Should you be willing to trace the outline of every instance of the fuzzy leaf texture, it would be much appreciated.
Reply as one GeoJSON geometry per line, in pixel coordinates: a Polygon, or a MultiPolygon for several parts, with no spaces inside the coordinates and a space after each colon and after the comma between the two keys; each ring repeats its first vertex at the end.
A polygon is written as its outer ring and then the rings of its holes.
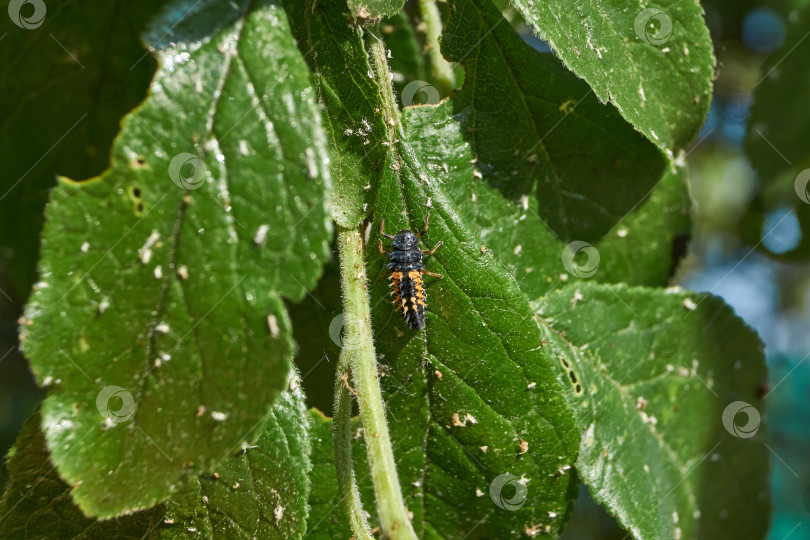
{"type": "Polygon", "coordinates": [[[613,103],[625,119],[673,158],[698,134],[711,103],[711,89],[715,62],[710,36],[703,19],[703,10],[697,0],[617,3],[600,0],[553,1],[511,0],[515,7],[563,61],[568,68],[586,81],[600,101],[613,103]]]}
{"type": "MultiPolygon", "coordinates": [[[[284,393],[260,427],[262,432],[255,444],[239,450],[220,463],[216,471],[198,476],[186,490],[172,496],[166,503],[129,515],[107,520],[86,517],[74,503],[70,495],[71,488],[60,478],[50,460],[42,432],[38,413],[26,423],[11,453],[8,467],[11,478],[0,504],[0,534],[4,538],[133,538],[168,539],[193,537],[211,539],[249,535],[281,540],[303,536],[306,525],[310,447],[303,393],[299,389],[284,393]]],[[[291,379],[291,383],[298,385],[298,379],[291,379]]]]}
{"type": "Polygon", "coordinates": [[[109,517],[153,506],[226,457],[242,443],[255,441],[260,423],[286,384],[293,347],[283,298],[300,299],[317,280],[327,255],[331,228],[328,211],[329,172],[318,110],[305,63],[292,40],[284,11],[270,2],[174,2],[144,35],[158,59],[159,68],[146,101],[126,119],[113,149],[111,170],[85,183],[61,178],[48,204],[40,264],[41,276],[25,312],[20,337],[38,383],[50,389],[42,408],[42,427],[60,477],[73,487],[73,498],[87,515],[109,517]]]}
{"type": "MultiPolygon", "coordinates": [[[[338,486],[332,438],[332,420],[316,409],[310,409],[309,414],[310,431],[312,444],[312,457],[311,488],[309,502],[310,509],[307,528],[307,537],[312,540],[331,540],[335,538],[350,538],[352,533],[345,516],[340,490],[338,486]]],[[[359,438],[355,451],[358,458],[354,460],[360,470],[365,469],[359,476],[359,485],[365,496],[373,496],[370,479],[367,473],[367,468],[362,467],[364,460],[359,458],[363,455],[364,448],[359,448],[362,438],[359,438]]],[[[353,420],[353,427],[360,428],[359,417],[353,420]]]]}
{"type": "Polygon", "coordinates": [[[664,286],[673,268],[672,254],[675,243],[690,232],[689,199],[686,189],[684,168],[668,165],[657,149],[629,126],[611,105],[600,105],[585,84],[563,68],[553,56],[536,52],[519,37],[489,0],[456,0],[448,3],[448,19],[442,39],[442,51],[448,59],[463,63],[467,73],[463,89],[438,105],[406,108],[404,127],[418,154],[444,186],[461,213],[478,227],[480,240],[505,263],[531,299],[571,278],[563,265],[561,256],[570,242],[593,244],[600,256],[595,280],[664,286]]]}
{"type": "Polygon", "coordinates": [[[550,352],[555,356],[561,379],[567,384],[569,401],[575,409],[581,438],[577,470],[597,501],[602,502],[637,539],[676,538],[764,538],[767,532],[770,502],[767,449],[760,420],[764,416],[762,395],[766,377],[762,342],[718,297],[674,289],[664,290],[580,282],[554,292],[538,302],[537,310],[550,352]]]}
{"type": "MultiPolygon", "coordinates": [[[[572,472],[577,439],[572,412],[564,401],[549,358],[545,353],[530,307],[514,281],[496,259],[480,250],[480,244],[448,199],[440,182],[423,166],[395,119],[383,117],[390,107],[374,81],[366,77],[356,82],[344,76],[343,87],[335,87],[324,71],[336,69],[321,63],[327,55],[352,52],[350,65],[362,74],[374,71],[362,47],[363,34],[345,27],[346,8],[331,4],[296,7],[290,2],[290,13],[302,52],[314,48],[311,65],[321,83],[320,94],[330,94],[326,107],[339,107],[366,120],[362,134],[347,137],[334,160],[362,160],[372,175],[363,179],[374,198],[374,224],[366,251],[374,333],[398,474],[417,534],[428,539],[466,535],[470,538],[510,537],[528,529],[559,534],[568,516],[578,483],[572,472]],[[428,269],[445,275],[442,280],[426,277],[428,312],[425,332],[411,332],[391,305],[384,265],[389,261],[377,252],[377,226],[383,217],[389,232],[405,228],[419,230],[428,211],[431,215],[429,232],[422,238],[425,247],[444,240],[444,245],[427,263],[428,269]],[[530,481],[521,508],[505,509],[517,484],[530,481]],[[499,478],[508,485],[496,504],[488,494],[490,484],[499,478]]],[[[332,117],[332,133],[341,134],[354,130],[356,123],[340,124],[332,117]]]]}
{"type": "MultiPolygon", "coordinates": [[[[330,165],[333,184],[331,209],[333,218],[337,224],[349,228],[358,226],[363,219],[369,215],[378,176],[378,169],[385,159],[386,152],[381,135],[386,132],[381,116],[375,110],[377,104],[375,98],[379,89],[370,76],[366,59],[366,54],[361,38],[362,28],[348,25],[346,20],[334,20],[327,24],[319,14],[326,10],[335,10],[336,6],[322,5],[315,0],[303,2],[285,2],[288,12],[300,13],[291,23],[300,47],[314,75],[319,101],[323,107],[323,116],[331,160],[330,165]],[[308,16],[300,15],[307,10],[314,13],[308,16]]],[[[344,11],[347,18],[351,15],[344,11]]]]}
{"type": "Polygon", "coordinates": [[[85,516],[74,503],[71,496],[71,487],[62,480],[53,465],[40,426],[40,415],[37,411],[23,426],[22,430],[10,451],[6,466],[9,478],[0,505],[0,536],[4,538],[30,539],[53,538],[72,538],[81,537],[91,539],[112,538],[137,539],[143,538],[145,532],[158,526],[163,518],[163,511],[160,506],[122,517],[101,521],[85,516]]]}
{"type": "Polygon", "coordinates": [[[188,538],[188,532],[197,532],[195,537],[208,539],[244,537],[283,540],[303,537],[307,526],[310,473],[312,469],[308,419],[303,392],[299,387],[300,382],[297,377],[289,379],[294,391],[284,392],[261,426],[261,435],[255,444],[247,446],[225,460],[211,472],[200,475],[185,492],[174,496],[166,503],[165,529],[161,531],[161,539],[177,539],[188,538]]]}
{"type": "Polygon", "coordinates": [[[363,23],[371,23],[378,22],[381,18],[392,16],[396,14],[403,8],[404,0],[348,0],[347,3],[353,16],[363,23]]]}

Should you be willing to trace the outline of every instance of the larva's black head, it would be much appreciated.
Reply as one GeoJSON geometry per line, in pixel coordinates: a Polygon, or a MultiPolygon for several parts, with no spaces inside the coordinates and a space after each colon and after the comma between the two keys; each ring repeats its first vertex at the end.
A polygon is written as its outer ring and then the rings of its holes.
{"type": "Polygon", "coordinates": [[[402,230],[395,235],[392,241],[392,247],[396,250],[409,250],[417,248],[420,239],[414,233],[409,230],[402,230]]]}

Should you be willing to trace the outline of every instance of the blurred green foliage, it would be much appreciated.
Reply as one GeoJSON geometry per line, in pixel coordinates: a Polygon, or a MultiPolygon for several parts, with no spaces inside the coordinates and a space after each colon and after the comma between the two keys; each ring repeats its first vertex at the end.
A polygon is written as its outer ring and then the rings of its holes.
{"type": "MultiPolygon", "coordinates": [[[[17,351],[17,319],[36,275],[35,267],[43,206],[57,174],[86,179],[106,169],[111,141],[119,129],[119,119],[143,98],[154,71],[154,61],[137,39],[144,23],[164,2],[99,4],[76,0],[48,1],[49,12],[60,17],[48,17],[41,33],[26,32],[0,16],[0,56],[18,58],[8,69],[31,69],[33,65],[41,78],[36,90],[15,88],[15,77],[4,77],[0,85],[0,135],[5,143],[0,148],[0,190],[8,193],[0,202],[0,406],[0,451],[5,452],[43,394],[33,384],[25,361],[17,351]],[[87,10],[102,11],[98,19],[81,16],[87,10]],[[54,148],[40,161],[41,148],[54,148]],[[10,97],[25,96],[23,102],[10,97]]],[[[688,151],[691,193],[697,204],[690,254],[676,279],[683,284],[715,268],[729,268],[761,240],[766,213],[775,207],[761,202],[770,183],[753,172],[740,146],[757,84],[767,66],[779,60],[779,53],[755,51],[744,40],[745,21],[755,8],[769,8],[789,25],[808,4],[806,0],[761,3],[714,0],[703,2],[719,65],[712,112],[696,146],[688,151]]],[[[779,458],[772,460],[775,516],[771,537],[778,540],[789,534],[810,534],[807,526],[794,533],[797,524],[810,513],[810,472],[802,467],[810,445],[805,427],[810,412],[803,397],[810,377],[805,355],[794,352],[769,358],[772,384],[785,379],[768,399],[769,439],[779,458]]],[[[289,305],[297,343],[307,364],[299,364],[309,403],[325,410],[331,409],[333,366],[339,350],[333,336],[322,333],[339,315],[339,294],[334,267],[328,269],[318,288],[299,303],[289,305]]],[[[774,266],[765,260],[775,284],[772,314],[787,326],[808,324],[810,273],[804,264],[774,266]]],[[[583,490],[567,537],[622,538],[624,534],[602,508],[589,502],[583,490]]],[[[395,72],[404,74],[398,90],[411,78],[425,78],[425,63],[397,64],[397,54],[391,64],[395,72]]],[[[765,334],[771,352],[797,343],[765,334]]],[[[395,51],[402,26],[393,24],[389,42],[395,51]]],[[[769,200],[781,201],[792,185],[782,184],[769,200]]],[[[406,8],[414,27],[419,23],[411,2],[406,8]]],[[[519,28],[523,23],[511,13],[510,20],[519,28]]]]}

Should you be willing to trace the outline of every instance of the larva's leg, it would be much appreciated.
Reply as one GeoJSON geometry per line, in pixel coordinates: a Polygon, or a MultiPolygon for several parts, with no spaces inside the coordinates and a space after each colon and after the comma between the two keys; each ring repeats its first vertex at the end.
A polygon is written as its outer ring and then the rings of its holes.
{"type": "Polygon", "coordinates": [[[427,251],[420,252],[424,255],[433,255],[437,250],[437,249],[443,245],[443,241],[439,241],[431,250],[427,251]]]}
{"type": "Polygon", "coordinates": [[[380,236],[382,236],[389,239],[393,239],[393,236],[389,235],[384,232],[384,220],[385,219],[381,218],[380,223],[380,236]]]}
{"type": "Polygon", "coordinates": [[[427,232],[428,228],[429,220],[429,212],[425,215],[424,227],[423,231],[417,234],[417,237],[421,238],[423,234],[427,232]]]}

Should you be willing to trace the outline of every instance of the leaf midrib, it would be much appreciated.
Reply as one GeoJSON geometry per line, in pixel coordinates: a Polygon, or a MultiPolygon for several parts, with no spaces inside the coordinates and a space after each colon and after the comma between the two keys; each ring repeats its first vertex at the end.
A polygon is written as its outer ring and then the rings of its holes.
{"type": "MultiPolygon", "coordinates": [[[[183,227],[187,213],[187,205],[184,199],[191,191],[186,189],[180,200],[172,233],[168,267],[164,275],[157,305],[148,334],[146,357],[146,371],[140,378],[139,398],[145,393],[148,381],[155,368],[154,365],[150,365],[150,359],[154,357],[156,328],[163,318],[166,298],[173,283],[177,282],[187,313],[191,314],[185,293],[185,289],[175,271],[176,259],[183,227]]],[[[230,76],[234,60],[239,54],[239,46],[226,49],[224,66],[214,94],[215,98],[212,102],[206,117],[206,129],[204,141],[213,135],[216,114],[223,97],[222,91],[230,76]]],[[[228,32],[228,38],[233,37],[239,43],[245,27],[245,20],[251,12],[254,1],[250,1],[245,11],[235,20],[236,28],[228,32]]],[[[190,331],[196,335],[192,340],[197,355],[198,367],[201,375],[205,364],[203,355],[196,337],[197,324],[190,331]]],[[[135,449],[135,444],[126,445],[124,455],[115,473],[116,475],[135,449]]],[[[202,382],[205,378],[201,376],[197,382],[198,395],[202,396],[202,382]]],[[[133,423],[137,423],[138,408],[136,408],[132,419],[133,423]]],[[[236,280],[240,293],[236,295],[241,300],[241,280],[236,280]]],[[[231,264],[232,272],[235,278],[235,266],[231,264]]],[[[232,261],[237,259],[234,251],[232,261]]],[[[223,173],[227,183],[227,175],[223,173]]]]}
{"type": "MultiPolygon", "coordinates": [[[[515,427],[513,420],[506,417],[483,399],[477,389],[466,381],[456,371],[445,366],[448,371],[477,397],[480,403],[510,426],[513,432],[518,438],[522,438],[515,427]]],[[[500,347],[502,354],[511,361],[514,366],[519,370],[524,380],[528,381],[524,366],[517,362],[508,349],[504,340],[509,335],[525,321],[516,324],[510,332],[504,335],[497,334],[491,330],[489,325],[482,325],[490,336],[494,337],[500,347]]],[[[391,146],[392,151],[396,151],[398,157],[407,161],[414,156],[407,139],[401,129],[401,125],[398,125],[399,141],[391,146]],[[403,145],[405,151],[402,153],[399,145],[403,145]]],[[[536,398],[531,398],[532,408],[547,426],[551,427],[557,439],[557,447],[565,441],[566,437],[560,434],[558,430],[561,426],[557,426],[544,415],[542,409],[538,406],[536,398]]],[[[443,276],[456,288],[456,293],[466,299],[471,305],[475,307],[474,297],[468,295],[453,278],[451,273],[444,271],[443,276]]],[[[405,198],[406,189],[402,182],[401,171],[406,168],[402,167],[396,174],[404,207],[408,210],[405,198]]],[[[443,195],[441,188],[437,185],[431,173],[426,171],[425,183],[433,186],[432,189],[443,195]]],[[[422,508],[423,523],[437,518],[428,514],[424,496],[420,501],[422,508]]],[[[452,227],[447,226],[459,246],[464,244],[463,240],[452,227]]],[[[429,433],[431,421],[438,425],[432,418],[428,399],[428,424],[425,430],[429,433]]],[[[542,468],[532,455],[528,453],[528,457],[532,462],[537,470],[542,468]]],[[[424,447],[425,455],[425,469],[428,465],[428,457],[429,446],[427,443],[424,447]]],[[[491,301],[499,301],[505,303],[506,299],[499,297],[481,297],[491,301]]],[[[474,309],[481,323],[485,322],[480,314],[482,310],[474,309]]],[[[427,491],[426,474],[422,482],[423,490],[427,491]]],[[[461,445],[465,453],[469,455],[463,445],[448,433],[455,442],[461,445]]],[[[427,342],[427,335],[425,335],[425,352],[429,354],[429,350],[427,342]]],[[[429,356],[423,359],[423,366],[427,362],[432,362],[429,356]]],[[[445,330],[451,333],[453,332],[449,325],[445,325],[445,330]]],[[[444,366],[441,362],[435,361],[436,366],[444,366]]],[[[492,353],[493,349],[488,350],[487,355],[492,353]]],[[[440,264],[439,269],[446,268],[440,264]]],[[[431,379],[426,373],[426,379],[431,379]]],[[[529,315],[526,320],[533,318],[529,315]]],[[[441,201],[436,202],[441,206],[441,201]]],[[[408,167],[413,166],[409,162],[408,167]]],[[[427,433],[425,438],[429,440],[427,433]]],[[[473,463],[477,462],[472,458],[473,463]]],[[[466,252],[461,254],[466,256],[466,252]]],[[[416,170],[411,172],[415,174],[416,170]]]]}
{"type": "MultiPolygon", "coordinates": [[[[693,513],[697,508],[697,496],[693,485],[689,478],[690,472],[680,462],[672,448],[654,428],[652,424],[641,421],[640,416],[635,414],[628,414],[636,423],[640,423],[653,437],[665,453],[670,463],[675,467],[680,477],[680,482],[664,494],[664,498],[668,497],[681,485],[685,486],[693,513]]],[[[540,321],[538,324],[543,324],[548,331],[556,334],[569,349],[572,358],[580,358],[589,365],[594,376],[603,376],[607,382],[614,386],[622,398],[621,402],[623,410],[631,412],[635,410],[631,397],[624,386],[613,378],[604,370],[598,370],[593,358],[586,352],[555,331],[552,326],[540,321]]],[[[594,399],[589,399],[589,406],[591,413],[591,418],[596,418],[597,410],[594,399]]],[[[650,513],[639,512],[645,519],[650,513]]],[[[658,490],[658,485],[653,483],[653,489],[658,490]]],[[[663,498],[658,501],[663,502],[663,498]]]]}

